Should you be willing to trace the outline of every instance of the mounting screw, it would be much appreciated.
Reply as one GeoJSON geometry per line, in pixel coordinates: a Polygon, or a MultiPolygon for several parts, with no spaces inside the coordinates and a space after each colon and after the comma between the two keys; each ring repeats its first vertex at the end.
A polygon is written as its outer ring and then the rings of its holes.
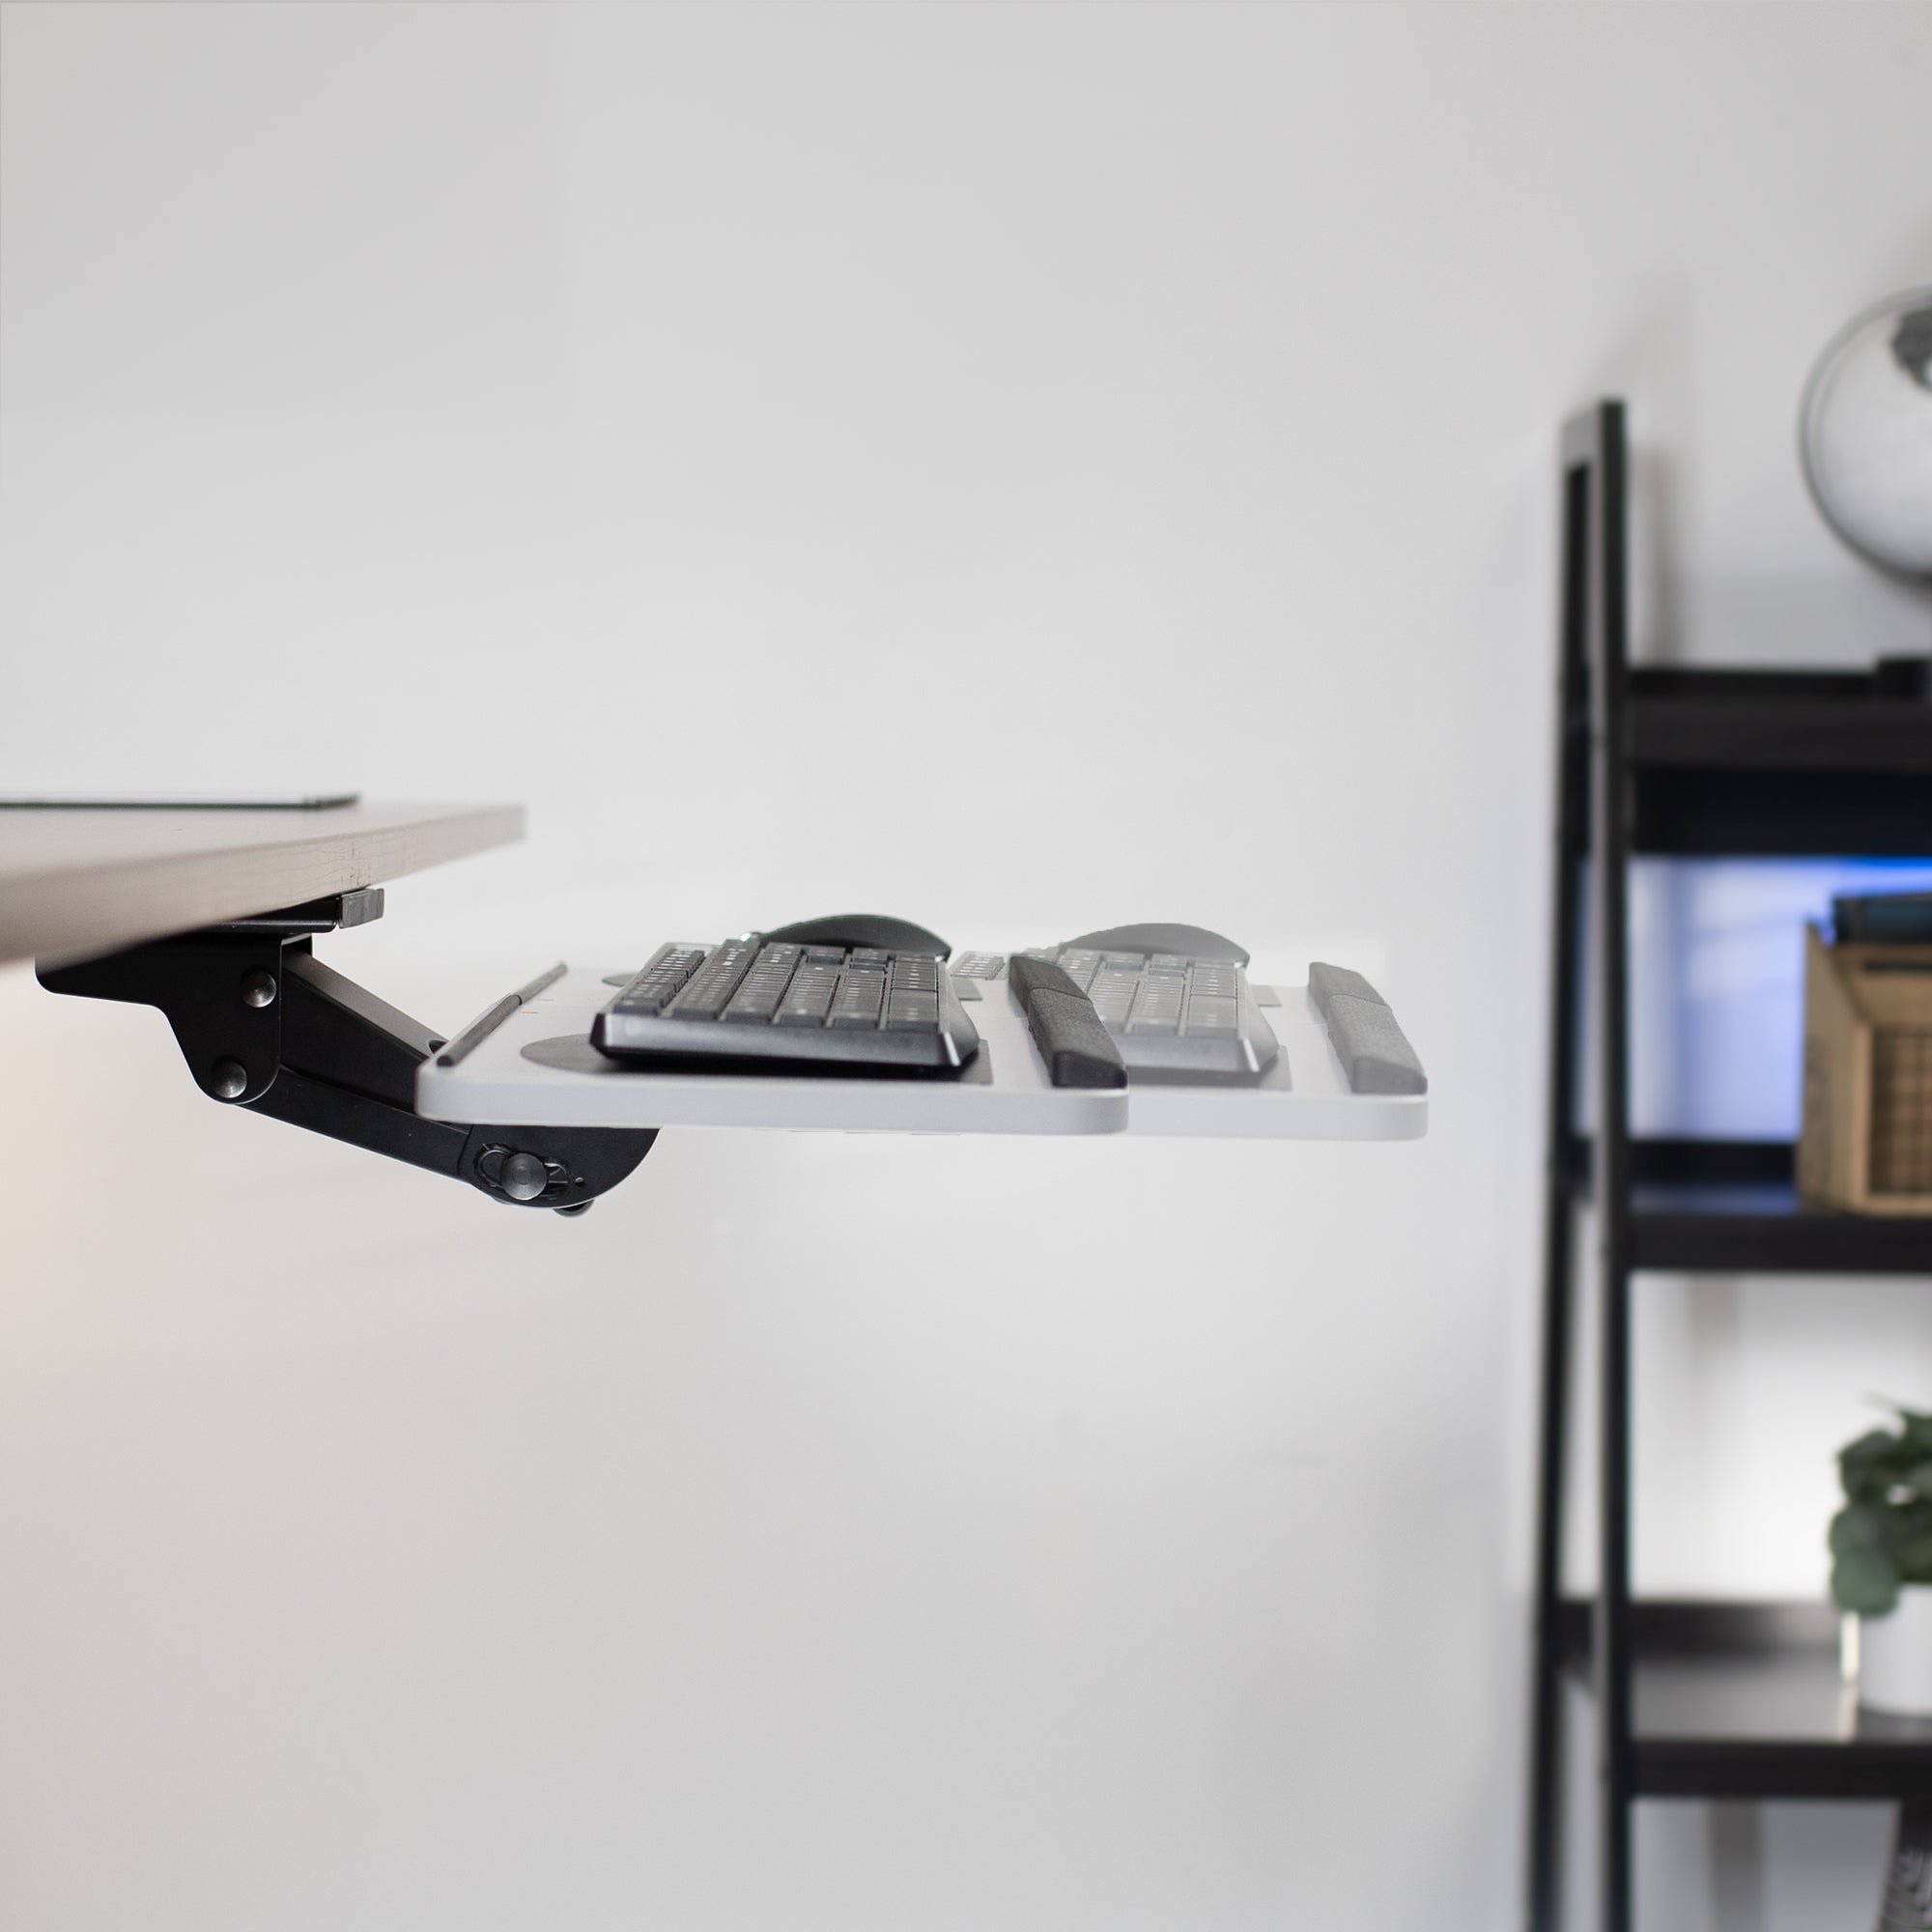
{"type": "Polygon", "coordinates": [[[245,974],[241,980],[241,997],[245,1006],[255,1009],[265,1009],[272,1004],[277,995],[277,982],[274,975],[263,969],[254,969],[245,974]]]}
{"type": "Polygon", "coordinates": [[[242,1064],[232,1059],[223,1059],[215,1063],[211,1070],[210,1091],[218,1098],[231,1101],[239,1098],[245,1093],[248,1083],[246,1070],[242,1064]]]}
{"type": "Polygon", "coordinates": [[[502,1192],[512,1200],[520,1202],[533,1201],[544,1192],[549,1182],[548,1169],[543,1161],[534,1154],[519,1151],[509,1155],[502,1163],[499,1181],[502,1192]]]}

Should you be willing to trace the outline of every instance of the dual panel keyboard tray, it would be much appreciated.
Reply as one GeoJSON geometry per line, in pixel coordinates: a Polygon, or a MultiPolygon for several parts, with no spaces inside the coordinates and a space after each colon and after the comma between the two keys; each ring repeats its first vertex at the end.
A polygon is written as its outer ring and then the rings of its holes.
{"type": "Polygon", "coordinates": [[[1143,1085],[1110,1092],[1052,1088],[1008,981],[960,981],[982,1044],[976,1061],[957,1081],[642,1070],[610,1062],[586,1043],[592,1017],[627,975],[570,970],[523,1003],[451,1066],[432,1056],[417,1071],[417,1113],[444,1122],[622,1127],[725,1127],[860,1132],[1087,1134],[1302,1140],[1404,1140],[1426,1133],[1428,1097],[1353,1094],[1303,986],[1282,986],[1267,1012],[1283,1055],[1261,1084],[1251,1087],[1143,1085]]]}

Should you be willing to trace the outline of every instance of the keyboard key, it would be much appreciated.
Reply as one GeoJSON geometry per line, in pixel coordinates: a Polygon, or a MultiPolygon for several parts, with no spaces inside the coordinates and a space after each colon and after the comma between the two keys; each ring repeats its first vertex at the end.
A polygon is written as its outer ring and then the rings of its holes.
{"type": "Polygon", "coordinates": [[[674,996],[704,958],[705,949],[668,943],[660,948],[618,995],[618,1002],[626,1011],[654,1015],[674,996]]]}
{"type": "Polygon", "coordinates": [[[1234,1034],[1236,1024],[1236,1000],[1233,997],[1205,996],[1197,990],[1188,1004],[1186,1015],[1186,1031],[1188,1035],[1234,1034]]]}
{"type": "Polygon", "coordinates": [[[937,992],[902,992],[895,990],[887,1004],[885,1025],[888,1032],[937,1032],[939,1024],[937,992]]]}
{"type": "Polygon", "coordinates": [[[997,981],[1005,975],[1007,961],[1004,955],[979,952],[968,952],[954,956],[949,963],[949,974],[956,981],[962,979],[997,981]]]}
{"type": "MultiPolygon", "coordinates": [[[[1085,987],[1103,1022],[1111,1026],[1122,1026],[1125,1024],[1140,983],[1137,966],[1131,969],[1111,961],[1101,965],[1085,987]]],[[[1076,982],[1080,982],[1081,976],[1075,974],[1076,982]]]]}
{"type": "Polygon", "coordinates": [[[755,950],[750,943],[734,942],[718,948],[691,979],[668,1009],[668,1017],[692,1020],[716,1020],[753,962],[755,950]]]}
{"type": "Polygon", "coordinates": [[[774,1023],[780,1026],[823,1026],[840,978],[836,965],[829,961],[812,956],[815,949],[809,949],[806,959],[799,967],[776,1013],[774,1023]]]}
{"type": "Polygon", "coordinates": [[[892,968],[892,984],[894,991],[930,992],[937,994],[940,969],[937,960],[921,957],[900,955],[895,958],[892,968]]]}
{"type": "Polygon", "coordinates": [[[837,1030],[876,1030],[886,990],[886,976],[882,971],[863,970],[856,965],[847,971],[831,1009],[830,1024],[837,1030]]]}
{"type": "Polygon", "coordinates": [[[723,1018],[725,1023],[762,1023],[771,1020],[792,976],[797,948],[767,947],[759,955],[724,1010],[723,1018]]]}
{"type": "Polygon", "coordinates": [[[1172,1036],[1178,1034],[1185,986],[1184,979],[1179,975],[1161,976],[1151,973],[1141,983],[1126,1023],[1126,1032],[1138,1036],[1172,1036]]]}

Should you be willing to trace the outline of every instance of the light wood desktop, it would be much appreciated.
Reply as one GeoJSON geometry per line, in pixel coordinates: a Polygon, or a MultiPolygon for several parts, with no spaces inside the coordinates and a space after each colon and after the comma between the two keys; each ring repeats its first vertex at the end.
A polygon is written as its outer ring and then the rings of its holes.
{"type": "Polygon", "coordinates": [[[330,807],[253,809],[0,806],[0,961],[77,957],[305,902],[388,880],[521,838],[526,819],[521,806],[462,804],[385,805],[357,803],[330,807]]]}

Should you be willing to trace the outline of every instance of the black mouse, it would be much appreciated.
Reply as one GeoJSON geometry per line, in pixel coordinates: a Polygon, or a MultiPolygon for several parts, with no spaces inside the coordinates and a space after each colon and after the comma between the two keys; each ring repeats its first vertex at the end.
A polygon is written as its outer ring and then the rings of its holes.
{"type": "Polygon", "coordinates": [[[930,931],[912,923],[884,915],[857,913],[832,916],[799,922],[765,932],[763,936],[769,942],[880,950],[892,952],[949,958],[952,949],[948,943],[930,931]]]}
{"type": "Polygon", "coordinates": [[[1179,955],[1195,958],[1226,960],[1246,968],[1250,954],[1226,937],[1204,928],[1175,923],[1136,923],[1088,933],[1064,943],[1063,949],[1179,955]]]}

